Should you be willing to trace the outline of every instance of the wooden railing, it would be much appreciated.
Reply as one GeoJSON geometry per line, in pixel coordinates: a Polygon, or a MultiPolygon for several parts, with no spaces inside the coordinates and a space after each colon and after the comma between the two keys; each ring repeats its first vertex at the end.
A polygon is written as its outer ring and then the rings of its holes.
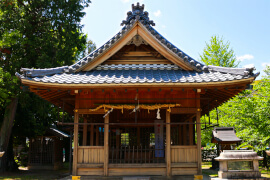
{"type": "Polygon", "coordinates": [[[78,149],[78,163],[81,164],[99,164],[104,163],[104,147],[102,146],[79,146],[78,149]]]}
{"type": "Polygon", "coordinates": [[[165,163],[165,152],[164,148],[162,149],[155,149],[155,147],[154,146],[148,147],[150,146],[123,146],[118,148],[112,147],[110,148],[109,153],[109,163],[116,164],[122,164],[129,163],[127,164],[144,163],[165,163]],[[158,151],[160,151],[162,157],[156,157],[155,153],[158,151]]]}
{"type": "Polygon", "coordinates": [[[171,146],[171,162],[174,163],[193,163],[198,162],[197,153],[197,146],[171,146]]]}

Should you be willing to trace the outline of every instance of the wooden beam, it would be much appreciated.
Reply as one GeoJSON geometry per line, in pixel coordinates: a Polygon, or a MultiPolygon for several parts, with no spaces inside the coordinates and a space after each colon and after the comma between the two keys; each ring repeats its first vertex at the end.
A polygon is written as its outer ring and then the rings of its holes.
{"type": "Polygon", "coordinates": [[[170,130],[171,132],[170,121],[170,112],[168,111],[166,111],[166,162],[167,176],[170,177],[171,175],[171,135],[170,130]]]}
{"type": "Polygon", "coordinates": [[[171,62],[165,59],[145,60],[140,60],[134,59],[130,60],[122,59],[124,60],[118,59],[120,60],[108,60],[102,64],[172,64],[171,62]]]}
{"type": "Polygon", "coordinates": [[[152,52],[140,51],[129,51],[131,52],[124,53],[123,56],[154,56],[150,53],[152,52]]]}
{"type": "MultiPolygon", "coordinates": [[[[74,145],[73,160],[73,173],[72,173],[75,177],[77,174],[78,152],[78,124],[74,124],[74,145]]],[[[78,123],[79,121],[79,114],[80,113],[76,112],[74,114],[74,123],[78,123]]],[[[76,100],[75,105],[76,108],[79,108],[79,102],[80,101],[76,100]]],[[[78,94],[77,97],[78,99],[78,94]]]]}
{"type": "Polygon", "coordinates": [[[201,115],[200,106],[200,95],[198,92],[196,95],[196,107],[197,105],[196,121],[197,137],[197,150],[198,166],[198,174],[202,174],[202,170],[201,163],[202,159],[201,158],[201,128],[200,119],[201,115]]]}
{"type": "Polygon", "coordinates": [[[109,133],[109,116],[108,114],[105,118],[104,133],[104,176],[108,176],[108,169],[109,153],[109,143],[108,141],[109,137],[108,139],[109,133]]]}
{"type": "Polygon", "coordinates": [[[100,109],[96,111],[91,111],[88,109],[74,109],[77,110],[79,114],[105,114],[105,113],[104,109],[100,109]]]}
{"type": "Polygon", "coordinates": [[[195,114],[197,110],[197,108],[171,108],[171,114],[195,114]]]}

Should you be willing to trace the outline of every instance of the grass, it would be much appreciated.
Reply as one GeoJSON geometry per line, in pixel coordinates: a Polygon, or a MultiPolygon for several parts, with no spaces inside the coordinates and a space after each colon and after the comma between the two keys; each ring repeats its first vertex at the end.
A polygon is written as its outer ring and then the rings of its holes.
{"type": "Polygon", "coordinates": [[[270,178],[270,169],[266,170],[268,169],[264,168],[261,167],[259,168],[261,173],[262,177],[265,177],[270,178]]]}
{"type": "Polygon", "coordinates": [[[212,166],[212,162],[202,162],[202,173],[211,177],[217,177],[218,175],[218,171],[216,170],[210,169],[212,166]]]}

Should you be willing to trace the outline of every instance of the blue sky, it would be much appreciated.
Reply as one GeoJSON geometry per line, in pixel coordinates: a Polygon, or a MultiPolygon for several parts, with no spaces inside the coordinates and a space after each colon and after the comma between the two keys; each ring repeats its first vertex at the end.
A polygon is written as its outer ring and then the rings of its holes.
{"type": "Polygon", "coordinates": [[[264,75],[263,69],[265,68],[266,64],[270,65],[270,0],[180,0],[93,0],[89,8],[85,9],[86,14],[81,23],[85,25],[83,31],[88,34],[88,37],[96,43],[98,47],[102,45],[113,36],[121,29],[120,23],[126,18],[126,13],[131,10],[131,5],[138,2],[145,4],[145,11],[149,11],[149,17],[157,24],[154,28],[171,42],[186,53],[195,59],[199,61],[199,55],[202,54],[206,42],[209,42],[211,36],[216,35],[222,36],[224,40],[230,42],[230,46],[234,51],[237,57],[241,62],[239,67],[255,66],[257,70],[261,72],[261,75],[264,75]]]}

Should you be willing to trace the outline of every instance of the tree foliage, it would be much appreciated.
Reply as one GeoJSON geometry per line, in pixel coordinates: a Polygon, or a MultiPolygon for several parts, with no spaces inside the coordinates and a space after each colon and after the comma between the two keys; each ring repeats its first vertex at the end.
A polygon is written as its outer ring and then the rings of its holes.
{"type": "Polygon", "coordinates": [[[233,49],[230,49],[230,43],[228,42],[224,42],[223,38],[218,36],[212,36],[210,40],[210,43],[206,43],[206,47],[204,48],[203,53],[200,57],[201,61],[207,65],[212,65],[226,67],[237,67],[239,64],[234,53],[233,49]]]}
{"type": "MultiPolygon", "coordinates": [[[[243,140],[242,146],[247,144],[252,146],[258,149],[264,148],[269,145],[270,141],[270,78],[270,74],[261,80],[254,82],[254,90],[246,90],[233,98],[219,107],[218,106],[219,122],[219,126],[224,127],[235,127],[236,132],[237,136],[243,140]]],[[[209,142],[211,142],[211,137],[212,129],[209,127],[208,131],[204,131],[202,137],[202,144],[205,145],[209,142]]],[[[216,123],[216,110],[210,112],[210,118],[212,123],[216,123]]],[[[207,122],[209,117],[202,118],[202,123],[207,122]]],[[[270,70],[269,66],[265,71],[269,71],[270,70]]],[[[201,126],[204,128],[204,125],[201,126]]]]}
{"type": "Polygon", "coordinates": [[[19,97],[16,115],[14,122],[13,135],[18,136],[30,137],[43,134],[46,128],[50,126],[53,122],[58,120],[57,110],[54,106],[31,93],[22,91],[23,88],[20,89],[20,84],[14,73],[19,72],[22,67],[27,68],[48,68],[73,64],[81,55],[85,51],[86,47],[87,36],[82,31],[82,26],[80,22],[84,15],[83,9],[89,6],[91,0],[39,0],[35,1],[23,0],[3,0],[0,4],[0,96],[0,125],[4,118],[6,108],[13,97],[19,97]]]}
{"type": "MultiPolygon", "coordinates": [[[[22,127],[27,124],[37,124],[41,127],[45,124],[50,124],[52,119],[49,115],[47,110],[51,109],[51,105],[32,94],[27,94],[21,91],[15,91],[14,89],[19,90],[19,84],[17,79],[14,74],[19,71],[21,67],[36,68],[48,68],[66,65],[70,65],[78,59],[86,47],[87,36],[82,33],[82,26],[80,22],[85,13],[83,10],[85,7],[89,6],[90,0],[75,0],[71,1],[61,0],[32,1],[24,0],[4,0],[0,5],[0,67],[3,67],[0,71],[0,76],[6,77],[0,83],[1,87],[0,94],[1,98],[0,103],[0,109],[4,109],[9,99],[13,96],[19,96],[18,112],[23,111],[16,116],[15,127],[19,127],[21,133],[28,129],[22,127]]],[[[32,136],[36,134],[33,130],[32,136]]]]}

